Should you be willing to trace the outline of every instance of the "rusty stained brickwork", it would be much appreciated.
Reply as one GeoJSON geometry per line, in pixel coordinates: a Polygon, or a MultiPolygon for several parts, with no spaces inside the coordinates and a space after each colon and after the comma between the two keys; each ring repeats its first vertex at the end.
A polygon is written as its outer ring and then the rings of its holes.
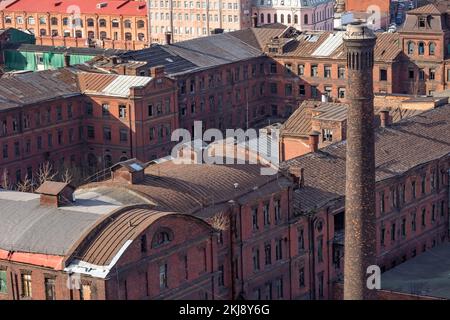
{"type": "Polygon", "coordinates": [[[373,54],[376,37],[371,30],[361,24],[352,24],[347,27],[347,31],[344,37],[344,41],[347,52],[348,84],[347,82],[349,105],[347,123],[346,186],[345,221],[345,251],[344,274],[344,299],[358,300],[365,299],[371,299],[375,297],[373,290],[367,289],[366,282],[367,277],[366,272],[368,266],[375,264],[376,252],[375,189],[375,160],[373,119],[374,115],[373,106],[373,54]]]}

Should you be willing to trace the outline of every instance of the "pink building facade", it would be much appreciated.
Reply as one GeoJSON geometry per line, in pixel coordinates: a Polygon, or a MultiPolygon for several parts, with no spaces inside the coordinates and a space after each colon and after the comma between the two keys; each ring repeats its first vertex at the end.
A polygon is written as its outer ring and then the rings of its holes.
{"type": "Polygon", "coordinates": [[[294,27],[300,31],[329,30],[333,30],[334,1],[328,0],[256,0],[253,5],[252,10],[252,15],[257,17],[259,26],[260,25],[275,23],[279,23],[294,27]]]}

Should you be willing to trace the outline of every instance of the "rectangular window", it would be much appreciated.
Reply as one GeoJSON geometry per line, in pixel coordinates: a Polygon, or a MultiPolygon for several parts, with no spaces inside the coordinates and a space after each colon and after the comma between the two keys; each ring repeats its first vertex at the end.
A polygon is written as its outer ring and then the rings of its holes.
{"type": "Polygon", "coordinates": [[[341,66],[339,66],[338,69],[338,78],[341,79],[345,79],[345,67],[341,66]]]}
{"type": "Polygon", "coordinates": [[[103,139],[106,141],[111,141],[111,128],[109,127],[103,127],[103,139]]]}
{"type": "Polygon", "coordinates": [[[435,80],[435,73],[436,73],[435,69],[429,69],[429,79],[431,80],[435,80]]]}
{"type": "Polygon", "coordinates": [[[416,212],[412,213],[411,222],[411,228],[414,233],[416,230],[416,213],[414,213],[416,212]]]}
{"type": "Polygon", "coordinates": [[[62,108],[61,106],[57,106],[56,110],[57,112],[57,121],[61,121],[62,119],[62,108]]]}
{"type": "Polygon", "coordinates": [[[109,109],[109,104],[105,103],[103,103],[102,106],[102,116],[105,117],[109,117],[110,114],[109,109]]]}
{"type": "Polygon", "coordinates": [[[92,126],[87,126],[87,135],[88,139],[94,139],[95,137],[95,128],[92,126]]]}
{"type": "Polygon", "coordinates": [[[410,79],[414,79],[414,70],[413,69],[409,69],[408,72],[408,78],[410,79]]]}
{"type": "Polygon", "coordinates": [[[271,63],[270,66],[270,73],[274,74],[277,73],[277,67],[276,63],[271,63]]]}
{"type": "Polygon", "coordinates": [[[92,116],[93,114],[93,104],[91,103],[86,103],[86,113],[88,116],[92,116]]]}
{"type": "Polygon", "coordinates": [[[120,142],[127,142],[128,138],[128,133],[127,129],[120,129],[120,142]]]}
{"type": "Polygon", "coordinates": [[[264,221],[264,225],[266,226],[270,224],[270,217],[269,204],[264,204],[263,209],[264,221]]]}
{"type": "Polygon", "coordinates": [[[224,265],[220,265],[219,268],[219,269],[218,286],[221,287],[225,286],[224,285],[224,265]]]}
{"type": "Polygon", "coordinates": [[[323,129],[322,132],[322,136],[323,142],[332,142],[333,140],[333,131],[330,129],[323,129]]]}
{"type": "Polygon", "coordinates": [[[264,248],[265,256],[265,265],[270,265],[271,263],[271,245],[270,243],[266,243],[264,248]]]}
{"type": "Polygon", "coordinates": [[[7,283],[7,274],[6,270],[0,270],[0,293],[6,293],[8,292],[7,283]]]}
{"type": "Polygon", "coordinates": [[[311,97],[316,98],[317,98],[319,93],[317,87],[318,86],[311,86],[311,97]]]}
{"type": "Polygon", "coordinates": [[[22,297],[32,298],[32,283],[31,274],[21,274],[22,293],[22,297]]]}
{"type": "Polygon", "coordinates": [[[275,94],[277,94],[277,83],[271,83],[269,84],[270,88],[270,93],[275,94]]]}
{"type": "Polygon", "coordinates": [[[380,69],[380,81],[387,81],[387,70],[385,69],[380,69]]]}
{"type": "Polygon", "coordinates": [[[291,96],[292,94],[292,84],[285,84],[285,96],[291,96]]]}
{"type": "Polygon", "coordinates": [[[299,85],[299,95],[301,96],[305,96],[306,92],[305,87],[305,85],[299,85]]]}
{"type": "Polygon", "coordinates": [[[324,238],[320,237],[317,242],[317,256],[318,262],[323,262],[323,239],[324,238]]]}
{"type": "Polygon", "coordinates": [[[119,118],[123,119],[127,117],[127,109],[125,105],[119,105],[119,118]]]}
{"type": "Polygon", "coordinates": [[[56,300],[55,283],[55,279],[53,278],[45,278],[45,292],[46,300],[56,300]]]}
{"type": "Polygon", "coordinates": [[[277,297],[278,299],[282,299],[283,297],[283,278],[279,278],[278,280],[277,278],[275,285],[276,283],[276,287],[277,297]]]}
{"type": "Polygon", "coordinates": [[[258,228],[258,208],[256,207],[254,208],[252,208],[252,222],[253,230],[258,230],[259,226],[258,228]]]}
{"type": "Polygon", "coordinates": [[[277,240],[276,241],[276,247],[275,245],[276,253],[276,260],[281,260],[283,257],[283,239],[279,239],[277,240]]]}
{"type": "Polygon", "coordinates": [[[298,67],[298,74],[299,76],[303,76],[304,74],[304,66],[303,64],[299,64],[298,67]]]}
{"type": "Polygon", "coordinates": [[[317,77],[318,75],[318,66],[316,65],[311,65],[311,76],[313,77],[317,77]]]}
{"type": "Polygon", "coordinates": [[[401,231],[402,237],[406,237],[406,218],[403,218],[402,220],[401,227],[401,231]]]}
{"type": "Polygon", "coordinates": [[[385,232],[386,234],[385,230],[386,231],[384,227],[381,228],[380,242],[381,246],[384,246],[385,244],[385,232]]]}
{"type": "Polygon", "coordinates": [[[298,247],[299,253],[303,253],[301,252],[305,249],[304,240],[304,230],[303,228],[299,228],[298,231],[298,247]]]}
{"type": "Polygon", "coordinates": [[[303,266],[302,265],[299,269],[299,287],[301,288],[305,286],[305,270],[303,266]]]}
{"type": "Polygon", "coordinates": [[[275,200],[274,203],[275,222],[277,222],[278,223],[281,219],[281,204],[280,200],[275,200]]]}
{"type": "Polygon", "coordinates": [[[160,289],[164,289],[168,287],[167,269],[167,264],[162,264],[164,265],[160,265],[159,270],[160,288],[160,289]]]}
{"type": "Polygon", "coordinates": [[[327,78],[331,78],[331,73],[332,71],[331,66],[324,66],[324,77],[327,78]]]}
{"type": "Polygon", "coordinates": [[[253,269],[254,271],[258,271],[260,268],[260,263],[259,250],[258,248],[254,248],[253,251],[253,269]]]}

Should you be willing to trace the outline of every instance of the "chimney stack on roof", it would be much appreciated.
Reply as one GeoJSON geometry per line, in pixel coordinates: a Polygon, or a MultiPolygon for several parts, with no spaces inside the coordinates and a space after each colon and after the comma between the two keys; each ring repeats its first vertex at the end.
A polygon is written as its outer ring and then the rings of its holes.
{"type": "Polygon", "coordinates": [[[309,140],[310,152],[316,152],[318,151],[319,139],[320,133],[316,131],[312,131],[309,135],[309,140]]]}
{"type": "Polygon", "coordinates": [[[138,160],[133,158],[122,162],[120,162],[111,167],[112,181],[117,182],[125,182],[129,184],[138,184],[144,180],[145,176],[145,169],[146,165],[138,160]]]}
{"type": "Polygon", "coordinates": [[[63,64],[64,62],[64,67],[69,67],[70,65],[70,56],[67,52],[65,53],[64,53],[63,57],[64,61],[63,64]]]}
{"type": "Polygon", "coordinates": [[[74,187],[67,183],[63,182],[45,181],[36,191],[36,193],[40,194],[40,202],[41,206],[59,207],[74,202],[74,196],[73,196],[75,189],[74,187]]]}
{"type": "Polygon", "coordinates": [[[389,110],[385,109],[381,111],[380,112],[380,126],[383,127],[389,126],[391,124],[391,120],[389,112],[389,110]]]}
{"type": "Polygon", "coordinates": [[[167,32],[166,31],[165,36],[166,45],[170,45],[171,43],[172,38],[172,34],[171,32],[167,32]]]}
{"type": "Polygon", "coordinates": [[[165,71],[165,67],[162,65],[158,65],[160,66],[155,66],[150,68],[149,75],[150,77],[155,78],[161,77],[164,76],[165,71]]]}

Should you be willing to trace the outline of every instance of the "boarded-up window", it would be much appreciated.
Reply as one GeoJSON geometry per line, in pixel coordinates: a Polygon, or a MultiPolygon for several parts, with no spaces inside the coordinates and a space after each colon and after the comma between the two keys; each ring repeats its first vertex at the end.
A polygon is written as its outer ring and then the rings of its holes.
{"type": "Polygon", "coordinates": [[[0,270],[0,293],[7,293],[7,275],[6,270],[0,270]]]}
{"type": "Polygon", "coordinates": [[[82,284],[82,285],[80,289],[80,300],[91,300],[91,285],[89,284],[82,284]]]}

